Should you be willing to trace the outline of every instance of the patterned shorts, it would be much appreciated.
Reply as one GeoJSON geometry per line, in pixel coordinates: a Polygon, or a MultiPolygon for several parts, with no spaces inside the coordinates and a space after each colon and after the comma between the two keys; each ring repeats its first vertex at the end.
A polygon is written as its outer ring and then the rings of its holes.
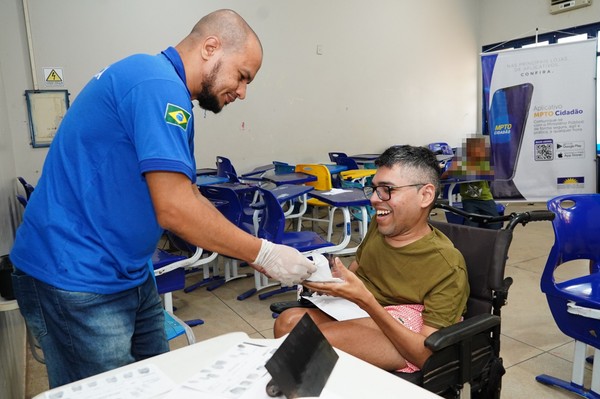
{"type": "MultiPolygon", "coordinates": [[[[385,307],[386,311],[399,322],[412,331],[418,333],[421,331],[423,324],[422,312],[425,306],[418,304],[410,304],[408,305],[393,305],[385,307]]],[[[407,361],[406,362],[406,367],[398,370],[398,372],[413,373],[420,370],[417,366],[407,361]]]]}

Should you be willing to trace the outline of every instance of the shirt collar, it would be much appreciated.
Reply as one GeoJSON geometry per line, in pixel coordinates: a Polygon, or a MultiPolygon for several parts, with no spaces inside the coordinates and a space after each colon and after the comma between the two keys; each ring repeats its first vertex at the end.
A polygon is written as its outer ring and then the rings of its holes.
{"type": "MultiPolygon", "coordinates": [[[[165,50],[161,52],[171,63],[175,69],[178,75],[186,87],[187,88],[186,76],[184,66],[180,56],[176,49],[173,47],[169,47],[165,50]]],[[[188,91],[189,94],[189,88],[188,91]]]]}

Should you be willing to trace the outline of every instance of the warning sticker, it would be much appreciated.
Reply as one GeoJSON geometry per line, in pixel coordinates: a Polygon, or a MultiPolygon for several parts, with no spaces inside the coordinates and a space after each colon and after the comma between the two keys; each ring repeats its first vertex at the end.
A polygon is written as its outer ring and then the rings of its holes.
{"type": "Polygon", "coordinates": [[[43,68],[44,76],[45,86],[64,86],[63,73],[63,68],[43,68]]]}

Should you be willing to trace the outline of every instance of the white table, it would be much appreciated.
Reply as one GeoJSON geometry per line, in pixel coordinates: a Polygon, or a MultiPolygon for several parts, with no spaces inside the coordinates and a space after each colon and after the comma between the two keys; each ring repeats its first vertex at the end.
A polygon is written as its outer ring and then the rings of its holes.
{"type": "MultiPolygon", "coordinates": [[[[177,384],[181,384],[198,373],[201,369],[211,365],[236,345],[245,342],[257,345],[277,346],[284,340],[250,339],[244,332],[226,334],[185,347],[159,356],[135,363],[48,391],[35,397],[37,399],[59,397],[58,393],[70,391],[74,386],[88,384],[96,381],[109,379],[144,366],[153,365],[158,367],[168,377],[177,384]]],[[[414,399],[432,399],[440,397],[346,353],[336,349],[339,358],[321,396],[338,399],[403,397],[414,399]]],[[[264,389],[266,382],[262,381],[256,383],[256,392],[251,398],[269,399],[264,389]]],[[[160,398],[168,397],[169,392],[155,397],[160,398]]]]}

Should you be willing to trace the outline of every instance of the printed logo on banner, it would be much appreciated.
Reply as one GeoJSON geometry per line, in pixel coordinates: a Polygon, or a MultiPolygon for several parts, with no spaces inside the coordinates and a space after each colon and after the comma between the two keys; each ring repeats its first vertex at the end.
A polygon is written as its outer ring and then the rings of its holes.
{"type": "Polygon", "coordinates": [[[558,177],[557,180],[557,188],[561,189],[562,188],[566,189],[575,188],[583,188],[585,185],[585,179],[582,175],[577,177],[558,177]]]}

